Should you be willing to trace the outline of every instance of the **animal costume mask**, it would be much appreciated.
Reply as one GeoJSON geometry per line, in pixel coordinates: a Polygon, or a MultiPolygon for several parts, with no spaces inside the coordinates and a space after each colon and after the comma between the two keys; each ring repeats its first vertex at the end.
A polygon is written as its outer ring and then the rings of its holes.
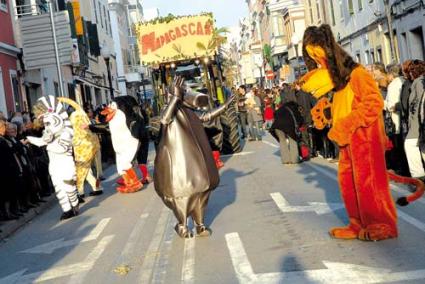
{"type": "Polygon", "coordinates": [[[75,186],[76,176],[75,164],[74,164],[72,143],[73,131],[69,120],[68,115],[63,107],[62,103],[56,101],[55,96],[49,96],[49,98],[42,97],[38,101],[34,108],[34,112],[37,118],[43,121],[45,129],[41,138],[28,136],[29,142],[40,147],[45,145],[49,156],[49,171],[56,193],[58,199],[64,213],[60,219],[66,219],[78,215],[78,202],[77,191],[75,186]]]}
{"type": "Polygon", "coordinates": [[[333,228],[329,232],[332,237],[344,239],[379,240],[397,237],[397,216],[395,206],[389,191],[388,174],[386,169],[385,154],[387,143],[383,122],[383,99],[376,83],[367,71],[361,66],[355,63],[335,41],[329,25],[319,27],[309,27],[304,34],[304,60],[311,69],[301,80],[303,90],[310,93],[319,98],[331,90],[335,91],[332,103],[332,127],[328,134],[329,138],[337,143],[340,149],[338,176],[341,193],[349,219],[349,226],[333,228]]]}

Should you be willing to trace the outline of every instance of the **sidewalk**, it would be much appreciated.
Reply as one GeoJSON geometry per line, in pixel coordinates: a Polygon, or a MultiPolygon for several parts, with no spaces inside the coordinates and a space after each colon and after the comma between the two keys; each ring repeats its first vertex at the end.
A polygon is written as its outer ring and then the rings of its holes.
{"type": "Polygon", "coordinates": [[[21,228],[26,224],[32,221],[36,216],[40,215],[50,208],[57,204],[57,200],[55,194],[53,194],[43,199],[47,202],[41,204],[35,208],[30,209],[24,216],[16,220],[10,221],[0,222],[0,241],[4,241],[8,237],[21,228]]]}

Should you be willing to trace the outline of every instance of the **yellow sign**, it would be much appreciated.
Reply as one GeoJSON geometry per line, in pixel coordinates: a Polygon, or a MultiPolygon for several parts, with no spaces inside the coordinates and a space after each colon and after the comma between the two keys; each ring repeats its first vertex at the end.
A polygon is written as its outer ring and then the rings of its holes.
{"type": "Polygon", "coordinates": [[[83,26],[83,22],[80,11],[80,4],[78,0],[73,0],[71,3],[73,10],[74,19],[75,25],[76,35],[81,36],[84,34],[83,26]]]}
{"type": "Polygon", "coordinates": [[[144,24],[142,23],[137,25],[138,40],[140,57],[143,64],[155,64],[194,58],[211,55],[212,51],[210,46],[213,36],[213,20],[211,16],[207,15],[202,15],[198,16],[192,16],[182,17],[174,19],[169,22],[159,23],[161,22],[144,24]]]}

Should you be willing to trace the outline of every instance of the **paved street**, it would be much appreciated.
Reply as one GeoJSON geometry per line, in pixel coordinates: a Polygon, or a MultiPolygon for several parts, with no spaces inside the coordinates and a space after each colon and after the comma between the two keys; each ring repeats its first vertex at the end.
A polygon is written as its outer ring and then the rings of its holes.
{"type": "MultiPolygon", "coordinates": [[[[113,188],[113,182],[116,178],[114,167],[108,170],[108,178],[103,184],[106,194],[96,198],[87,198],[81,209],[81,216],[59,223],[60,208],[56,206],[23,228],[0,246],[0,283],[31,283],[35,282],[58,283],[289,283],[424,283],[425,279],[425,209],[423,200],[399,210],[400,238],[379,242],[343,241],[330,239],[327,232],[330,227],[345,224],[347,220],[339,195],[336,179],[336,166],[320,158],[298,166],[281,166],[276,142],[268,135],[263,142],[252,142],[246,145],[242,153],[223,158],[226,165],[221,171],[221,185],[212,195],[208,208],[207,221],[213,231],[212,237],[183,240],[177,237],[173,229],[175,221],[171,213],[162,203],[151,185],[139,193],[126,195],[117,194],[113,188]]],[[[406,191],[402,187],[392,186],[395,197],[406,191]]]]}

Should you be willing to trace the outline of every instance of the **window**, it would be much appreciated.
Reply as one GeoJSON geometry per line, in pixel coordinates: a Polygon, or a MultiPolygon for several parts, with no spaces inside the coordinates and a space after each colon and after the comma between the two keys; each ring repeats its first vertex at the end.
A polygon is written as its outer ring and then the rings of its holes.
{"type": "Polygon", "coordinates": [[[377,60],[378,62],[383,63],[383,57],[382,50],[383,49],[379,48],[377,50],[377,58],[378,56],[377,60]]]}
{"type": "Polygon", "coordinates": [[[108,9],[108,15],[107,13],[108,17],[108,21],[110,33],[112,36],[111,22],[109,11],[108,9]]]}
{"type": "Polygon", "coordinates": [[[333,0],[330,0],[331,17],[332,19],[332,25],[335,25],[335,16],[334,7],[333,0]]]}
{"type": "Polygon", "coordinates": [[[0,0],[0,10],[5,11],[3,12],[8,12],[8,10],[7,1],[5,0],[0,0]]]}
{"type": "Polygon", "coordinates": [[[108,33],[108,27],[107,18],[106,9],[104,5],[103,7],[104,17],[105,25],[106,33],[108,33]]]}
{"type": "Polygon", "coordinates": [[[319,20],[321,19],[320,12],[320,7],[319,0],[316,0],[316,5],[317,19],[319,20]]]}
{"type": "Polygon", "coordinates": [[[22,111],[22,101],[20,96],[19,87],[19,82],[17,78],[17,72],[14,70],[9,70],[10,76],[10,80],[13,94],[14,102],[14,111],[22,111]]]}
{"type": "Polygon", "coordinates": [[[54,82],[54,88],[55,96],[58,97],[60,96],[59,91],[59,86],[57,82],[54,82]]]}
{"type": "Polygon", "coordinates": [[[313,16],[312,5],[311,0],[309,0],[308,3],[309,11],[310,19],[310,23],[313,24],[314,22],[313,16]]]}
{"type": "Polygon", "coordinates": [[[0,68],[0,112],[1,110],[6,117],[8,114],[6,104],[6,100],[4,86],[3,79],[3,75],[1,65],[0,68]]]}
{"type": "Polygon", "coordinates": [[[353,0],[348,0],[348,10],[350,14],[354,14],[353,0]]]}
{"type": "Polygon", "coordinates": [[[342,0],[338,0],[340,11],[340,21],[344,21],[344,15],[343,2],[342,0]]]}
{"type": "Polygon", "coordinates": [[[96,0],[93,0],[93,6],[95,15],[96,23],[98,23],[98,16],[97,11],[96,0]]]}
{"type": "Polygon", "coordinates": [[[101,27],[104,28],[102,15],[102,11],[100,2],[98,2],[98,7],[100,19],[101,27]]]}
{"type": "Polygon", "coordinates": [[[358,0],[358,8],[360,12],[363,8],[363,2],[362,4],[363,1],[362,0],[358,0]]]}

